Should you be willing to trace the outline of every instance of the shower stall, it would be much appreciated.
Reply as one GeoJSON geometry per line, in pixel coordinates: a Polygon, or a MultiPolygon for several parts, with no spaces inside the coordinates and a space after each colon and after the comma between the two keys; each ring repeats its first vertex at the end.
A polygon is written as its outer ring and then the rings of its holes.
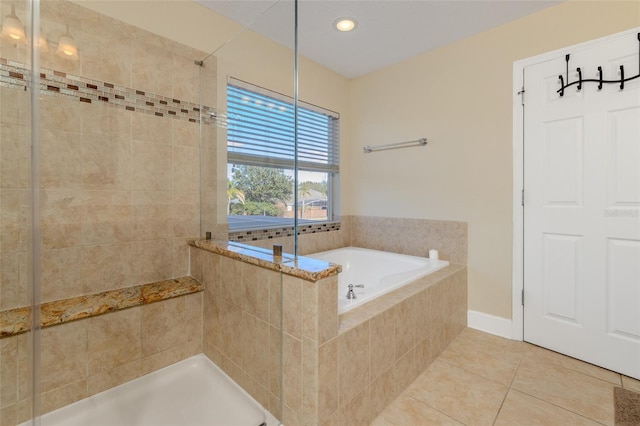
{"type": "MultiPolygon", "coordinates": [[[[79,0],[1,0],[0,82],[0,425],[55,424],[47,415],[203,353],[243,389],[242,393],[277,425],[282,417],[282,273],[274,272],[258,294],[269,301],[265,315],[260,298],[247,291],[228,303],[218,297],[219,280],[250,279],[251,271],[222,264],[211,270],[188,243],[203,238],[227,240],[229,205],[245,202],[230,187],[232,165],[227,164],[227,134],[233,114],[227,112],[227,87],[233,79],[264,86],[290,100],[292,125],[279,130],[291,151],[280,155],[294,171],[285,177],[295,187],[298,181],[296,1],[264,2],[232,21],[208,9],[206,2],[91,2],[79,0]],[[284,23],[278,43],[259,37],[253,30],[274,19],[284,23]],[[233,318],[253,330],[255,340],[238,342],[224,327],[233,327],[233,318]],[[269,359],[258,368],[248,367],[250,359],[269,359]]],[[[277,241],[296,252],[298,210],[294,208],[290,223],[294,230],[277,241]]],[[[283,161],[262,166],[281,172],[283,161]]],[[[297,207],[299,191],[291,190],[291,203],[297,207]]]]}

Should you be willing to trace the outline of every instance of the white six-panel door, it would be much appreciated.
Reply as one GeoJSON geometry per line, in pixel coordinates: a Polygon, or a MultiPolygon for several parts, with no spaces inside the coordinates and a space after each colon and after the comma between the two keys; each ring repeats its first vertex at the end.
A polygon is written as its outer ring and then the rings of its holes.
{"type": "MultiPolygon", "coordinates": [[[[525,68],[524,147],[524,340],[586,361],[640,379],[640,78],[625,84],[624,91],[617,85],[609,84],[598,90],[597,83],[584,83],[580,92],[574,86],[566,90],[563,97],[558,96],[559,74],[565,75],[565,57],[562,53],[557,58],[525,68]]],[[[584,78],[598,78],[597,66],[602,66],[605,79],[619,79],[622,64],[628,77],[639,73],[638,39],[628,35],[592,45],[571,53],[569,79],[577,80],[576,67],[581,67],[584,78]]]]}

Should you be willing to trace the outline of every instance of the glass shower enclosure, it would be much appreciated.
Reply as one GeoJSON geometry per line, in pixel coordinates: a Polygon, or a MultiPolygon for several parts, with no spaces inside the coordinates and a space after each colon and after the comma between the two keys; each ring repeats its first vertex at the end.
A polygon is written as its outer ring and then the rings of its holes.
{"type": "MultiPolygon", "coordinates": [[[[0,425],[39,424],[48,413],[208,350],[206,332],[220,325],[204,325],[213,309],[206,293],[212,279],[202,265],[194,264],[194,249],[188,241],[205,238],[209,231],[215,240],[230,238],[229,217],[253,204],[253,211],[270,209],[240,192],[233,178],[258,165],[292,186],[276,203],[285,217],[288,207],[297,203],[296,132],[296,1],[254,2],[237,20],[222,16],[203,1],[97,2],[57,0],[0,0],[0,252],[0,425]],[[292,105],[287,119],[295,121],[279,134],[287,141],[272,163],[257,164],[239,159],[227,162],[229,119],[239,121],[226,105],[233,87],[251,88],[270,111],[281,112],[282,102],[292,105]],[[258,28],[278,22],[283,37],[276,42],[258,35],[258,28]]],[[[257,329],[268,332],[269,374],[259,378],[244,370],[232,378],[278,420],[283,415],[281,310],[275,309],[267,321],[256,315],[257,329]]],[[[270,276],[272,307],[281,304],[282,276],[270,276]]],[[[296,231],[278,237],[286,252],[296,252],[296,231]]],[[[297,224],[295,207],[287,219],[297,224]]]]}

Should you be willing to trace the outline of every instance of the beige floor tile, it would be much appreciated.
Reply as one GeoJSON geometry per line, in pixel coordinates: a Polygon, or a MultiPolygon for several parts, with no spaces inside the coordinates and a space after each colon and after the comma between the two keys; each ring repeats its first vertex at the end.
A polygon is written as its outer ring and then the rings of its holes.
{"type": "Polygon", "coordinates": [[[402,395],[382,412],[373,422],[371,426],[389,426],[387,425],[400,426],[431,425],[462,425],[461,423],[408,396],[402,395]]]}
{"type": "Polygon", "coordinates": [[[493,426],[564,426],[568,425],[577,426],[596,426],[600,424],[569,411],[533,397],[512,389],[508,394],[493,426]]]}
{"type": "Polygon", "coordinates": [[[424,403],[440,412],[468,425],[481,425],[492,424],[505,397],[508,387],[478,375],[470,373],[461,368],[438,359],[421,375],[417,378],[404,393],[424,403]]]}
{"type": "Polygon", "coordinates": [[[513,383],[512,388],[602,423],[607,424],[613,424],[613,392],[614,384],[561,366],[552,362],[545,362],[545,358],[527,353],[521,363],[513,383]]]}
{"type": "Polygon", "coordinates": [[[511,384],[521,360],[528,345],[467,328],[456,339],[438,358],[468,371],[496,381],[507,386],[511,384]]]}
{"type": "Polygon", "coordinates": [[[626,376],[622,376],[622,384],[624,388],[638,392],[640,392],[640,380],[637,380],[626,376]]]}
{"type": "Polygon", "coordinates": [[[608,381],[619,386],[621,385],[621,381],[620,374],[574,358],[531,344],[527,344],[527,353],[535,356],[546,362],[550,362],[565,368],[573,370],[599,379],[608,381]]]}

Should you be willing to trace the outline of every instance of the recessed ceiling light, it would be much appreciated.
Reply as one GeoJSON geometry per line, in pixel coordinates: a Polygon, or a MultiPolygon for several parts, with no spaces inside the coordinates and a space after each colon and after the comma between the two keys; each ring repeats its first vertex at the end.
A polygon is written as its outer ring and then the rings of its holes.
{"type": "Polygon", "coordinates": [[[343,18],[338,18],[334,23],[335,28],[339,31],[344,32],[348,32],[354,30],[357,26],[357,21],[353,18],[345,17],[341,17],[343,18]]]}

